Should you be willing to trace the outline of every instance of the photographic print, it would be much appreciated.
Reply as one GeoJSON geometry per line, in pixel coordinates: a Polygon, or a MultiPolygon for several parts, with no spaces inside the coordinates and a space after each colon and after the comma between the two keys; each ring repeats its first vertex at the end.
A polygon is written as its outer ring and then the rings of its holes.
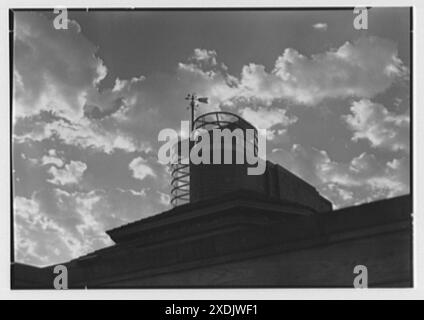
{"type": "Polygon", "coordinates": [[[412,189],[412,7],[273,8],[132,8],[56,8],[46,9],[10,9],[10,32],[12,202],[11,215],[11,289],[234,288],[413,288],[412,189]]]}

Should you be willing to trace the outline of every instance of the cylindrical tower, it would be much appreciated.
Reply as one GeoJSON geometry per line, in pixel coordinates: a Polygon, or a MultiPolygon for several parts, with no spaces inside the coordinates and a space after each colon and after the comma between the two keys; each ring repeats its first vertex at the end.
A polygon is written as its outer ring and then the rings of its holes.
{"type": "MultiPolygon", "coordinates": [[[[251,152],[257,157],[258,143],[258,134],[256,128],[238,115],[227,112],[210,112],[202,115],[196,118],[192,125],[195,133],[201,129],[205,130],[209,136],[210,146],[210,164],[194,164],[186,159],[186,165],[182,159],[184,159],[181,151],[183,143],[189,143],[186,141],[181,141],[175,146],[174,155],[178,159],[171,166],[171,204],[175,206],[190,202],[195,202],[201,200],[218,196],[228,192],[235,191],[241,189],[255,189],[257,192],[264,185],[262,176],[248,176],[247,171],[248,165],[245,160],[247,152],[251,152]],[[235,135],[230,139],[226,139],[220,136],[219,141],[215,141],[213,129],[219,129],[221,132],[227,128],[227,132],[235,133],[238,129],[238,133],[242,133],[241,139],[235,135]],[[213,159],[216,152],[219,152],[221,156],[221,164],[213,163],[213,159]],[[224,163],[224,157],[227,152],[231,155],[231,163],[227,164],[224,163]],[[242,152],[243,162],[236,164],[237,154],[242,152]],[[247,134],[247,129],[252,130],[253,134],[247,134]]],[[[189,151],[196,144],[191,140],[189,146],[189,151]]]]}
{"type": "Polygon", "coordinates": [[[235,114],[227,112],[210,112],[202,115],[196,118],[193,126],[194,130],[205,129],[209,135],[210,147],[210,164],[194,164],[190,161],[190,202],[194,202],[210,198],[218,197],[223,194],[242,189],[250,189],[263,192],[265,190],[257,190],[264,186],[263,180],[263,176],[248,176],[247,171],[249,166],[246,161],[246,155],[248,151],[257,156],[258,144],[258,134],[256,128],[244,119],[235,114]],[[214,129],[218,129],[221,133],[225,130],[233,134],[230,139],[214,135],[214,129]],[[216,151],[221,158],[221,164],[212,163],[213,161],[216,151]],[[231,154],[231,163],[224,163],[225,153],[231,154]],[[237,156],[241,156],[242,162],[236,164],[237,156]],[[252,134],[246,133],[250,129],[252,134]],[[235,135],[236,131],[241,135],[235,135]]]}

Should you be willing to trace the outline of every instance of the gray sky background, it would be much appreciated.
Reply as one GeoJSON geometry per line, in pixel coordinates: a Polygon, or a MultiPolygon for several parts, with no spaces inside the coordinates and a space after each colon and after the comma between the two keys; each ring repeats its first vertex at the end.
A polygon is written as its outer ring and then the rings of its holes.
{"type": "Polygon", "coordinates": [[[255,11],[69,12],[69,30],[54,30],[52,13],[15,12],[13,138],[15,233],[16,261],[39,265],[62,262],[111,244],[105,230],[169,209],[169,176],[165,167],[157,162],[158,132],[165,128],[179,129],[180,121],[190,118],[184,98],[189,91],[210,97],[211,103],[198,111],[226,110],[240,114],[258,127],[268,129],[267,159],[279,163],[312,184],[338,208],[409,193],[410,68],[409,9],[376,8],[369,10],[369,30],[353,29],[353,11],[255,11]]]}

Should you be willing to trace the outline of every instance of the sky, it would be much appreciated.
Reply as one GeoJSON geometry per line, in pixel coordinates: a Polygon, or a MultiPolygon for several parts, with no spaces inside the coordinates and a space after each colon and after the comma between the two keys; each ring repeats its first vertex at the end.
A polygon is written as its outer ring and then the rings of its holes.
{"type": "Polygon", "coordinates": [[[166,128],[180,129],[181,121],[190,118],[184,98],[189,92],[208,97],[211,101],[197,110],[197,116],[207,111],[224,110],[238,114],[259,128],[267,130],[267,160],[280,164],[311,184],[337,208],[350,206],[409,193],[410,177],[410,42],[409,8],[373,8],[368,11],[368,30],[353,29],[354,14],[351,10],[251,11],[70,11],[68,29],[54,29],[54,12],[14,12],[13,123],[14,235],[15,261],[40,266],[64,262],[114,243],[104,231],[169,209],[169,173],[166,166],[158,162],[158,132],[166,128]]]}

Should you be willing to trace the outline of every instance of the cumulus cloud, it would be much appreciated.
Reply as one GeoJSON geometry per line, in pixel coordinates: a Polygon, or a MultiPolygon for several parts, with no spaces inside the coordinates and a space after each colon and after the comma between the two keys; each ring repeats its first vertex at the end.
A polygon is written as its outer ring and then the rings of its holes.
{"type": "Polygon", "coordinates": [[[62,167],[64,164],[63,160],[59,157],[58,158],[57,153],[55,149],[50,149],[48,153],[48,155],[44,155],[41,160],[42,165],[47,165],[52,164],[58,167],[62,167]]]}
{"type": "Polygon", "coordinates": [[[102,119],[106,117],[115,115],[126,111],[127,109],[135,106],[139,97],[139,93],[146,78],[143,76],[138,77],[134,77],[130,79],[122,79],[116,78],[114,87],[105,89],[100,93],[97,89],[93,88],[87,92],[86,98],[86,102],[83,108],[85,117],[92,119],[102,119]]]}
{"type": "Polygon", "coordinates": [[[409,192],[408,173],[409,167],[409,163],[407,158],[394,159],[386,163],[380,163],[373,154],[362,153],[362,154],[352,159],[350,163],[346,164],[342,164],[331,161],[326,153],[325,156],[321,162],[316,164],[319,176],[322,182],[327,183],[334,183],[346,188],[353,187],[364,187],[370,189],[370,194],[374,197],[378,196],[391,197],[409,192]]]}
{"type": "Polygon", "coordinates": [[[343,116],[343,118],[354,133],[352,138],[353,142],[362,139],[368,140],[372,147],[377,147],[384,148],[395,151],[400,150],[409,152],[409,142],[410,118],[408,114],[396,114],[388,111],[382,104],[374,103],[367,99],[354,102],[350,108],[351,114],[343,116]]]}
{"type": "Polygon", "coordinates": [[[41,110],[54,109],[58,112],[72,118],[80,116],[81,112],[88,89],[94,87],[106,76],[107,70],[101,59],[96,56],[97,48],[80,33],[76,22],[69,24],[70,28],[66,30],[56,30],[51,20],[39,13],[17,12],[15,16],[14,63],[14,115],[18,117],[37,113],[41,110]]]}
{"type": "Polygon", "coordinates": [[[146,196],[148,189],[142,189],[138,192],[130,189],[112,190],[97,189],[89,191],[66,191],[57,187],[35,191],[30,197],[16,196],[14,200],[15,259],[20,262],[40,266],[50,265],[67,261],[101,248],[112,245],[113,242],[104,231],[155,213],[155,208],[164,208],[162,203],[166,195],[157,198],[156,190],[146,196]]]}
{"type": "Polygon", "coordinates": [[[147,161],[141,157],[137,157],[130,162],[129,167],[133,174],[133,177],[137,179],[142,180],[146,178],[148,176],[156,177],[156,175],[152,169],[147,165],[147,161]]]}
{"type": "Polygon", "coordinates": [[[397,80],[404,79],[408,74],[408,70],[398,56],[396,44],[389,40],[376,37],[362,37],[353,42],[348,42],[337,48],[308,57],[289,47],[277,58],[274,68],[271,72],[266,71],[263,65],[252,63],[244,66],[239,78],[227,75],[225,71],[218,70],[208,71],[197,64],[180,64],[180,68],[193,73],[197,73],[205,78],[209,78],[209,82],[212,87],[211,92],[215,93],[214,97],[223,104],[230,104],[237,100],[258,101],[269,106],[274,100],[285,99],[305,105],[315,105],[325,99],[357,97],[362,98],[370,98],[385,91],[397,80]]]}
{"type": "Polygon", "coordinates": [[[196,48],[193,55],[191,59],[197,62],[204,63],[207,65],[212,66],[216,66],[217,62],[216,58],[217,54],[215,50],[208,50],[204,49],[196,48]]]}
{"type": "Polygon", "coordinates": [[[69,193],[59,189],[54,189],[51,194],[57,198],[57,208],[61,211],[48,212],[40,199],[34,194],[31,198],[15,197],[14,201],[15,215],[15,246],[16,260],[22,262],[40,266],[44,266],[66,261],[107,245],[111,246],[112,242],[104,232],[104,225],[94,216],[93,211],[94,206],[100,199],[96,192],[82,193],[69,193]],[[58,213],[66,211],[66,215],[58,213]]]}
{"type": "Polygon", "coordinates": [[[65,117],[59,117],[53,112],[49,112],[43,111],[38,114],[19,119],[15,124],[13,137],[16,142],[21,143],[27,141],[42,141],[54,138],[58,139],[63,143],[70,145],[77,146],[83,149],[93,149],[107,153],[111,153],[118,149],[130,152],[148,150],[150,149],[150,144],[137,141],[132,137],[124,133],[118,127],[107,128],[102,125],[102,123],[94,122],[84,117],[78,121],[73,121],[65,117]]]}
{"type": "Polygon", "coordinates": [[[284,126],[287,126],[296,122],[298,117],[292,116],[286,116],[286,110],[282,109],[272,109],[260,107],[256,110],[248,107],[241,110],[241,114],[243,118],[244,118],[258,128],[265,129],[269,129],[275,125],[280,124],[284,126]]]}
{"type": "Polygon", "coordinates": [[[326,31],[328,27],[328,24],[326,23],[317,23],[311,26],[313,27],[313,28],[317,30],[326,31]]]}
{"type": "Polygon", "coordinates": [[[279,134],[283,134],[288,126],[294,123],[298,120],[296,116],[290,116],[286,115],[286,110],[282,109],[275,109],[260,107],[255,110],[249,107],[240,110],[240,112],[242,117],[248,121],[257,128],[263,129],[267,129],[267,138],[271,140],[275,137],[276,132],[279,134]],[[278,129],[275,127],[279,127],[278,129]]]}
{"type": "Polygon", "coordinates": [[[117,98],[113,103],[111,108],[109,109],[104,109],[102,108],[97,105],[89,104],[85,104],[84,107],[84,115],[89,118],[98,119],[100,119],[112,114],[118,111],[125,106],[125,105],[122,98],[117,98]]]}
{"type": "Polygon", "coordinates": [[[147,189],[143,188],[139,191],[138,191],[131,189],[126,189],[118,188],[118,190],[125,193],[126,192],[127,192],[135,196],[139,196],[143,197],[146,196],[146,190],[147,189]]]}
{"type": "Polygon", "coordinates": [[[71,161],[70,163],[65,165],[64,169],[58,169],[53,166],[47,172],[53,176],[53,178],[48,180],[50,182],[54,184],[60,185],[75,184],[79,182],[82,178],[84,172],[87,168],[86,164],[82,162],[78,161],[71,161]]]}
{"type": "Polygon", "coordinates": [[[19,12],[15,14],[14,65],[14,106],[15,138],[19,142],[26,140],[41,141],[56,137],[66,143],[84,148],[93,148],[108,153],[118,149],[130,152],[148,148],[149,142],[141,141],[137,135],[122,131],[117,125],[129,108],[134,107],[137,102],[140,83],[144,80],[143,76],[125,80],[117,79],[114,87],[99,91],[99,83],[107,76],[107,69],[97,54],[97,47],[84,37],[77,23],[71,21],[69,30],[56,30],[51,20],[39,13],[19,12]],[[116,115],[110,123],[100,120],[116,115]],[[24,134],[19,134],[15,131],[24,131],[24,134]]]}
{"type": "Polygon", "coordinates": [[[219,110],[223,104],[229,104],[238,91],[237,87],[239,80],[227,72],[227,67],[222,63],[217,63],[217,56],[216,51],[197,48],[187,62],[178,64],[177,75],[179,81],[175,86],[183,88],[189,92],[196,92],[200,95],[204,95],[208,97],[210,102],[208,105],[201,105],[201,112],[206,111],[219,110]]]}
{"type": "Polygon", "coordinates": [[[30,231],[29,227],[38,224],[41,229],[47,229],[49,223],[51,229],[55,230],[59,229],[57,225],[51,223],[51,221],[47,219],[43,219],[39,214],[39,206],[37,202],[32,199],[28,199],[23,197],[14,197],[14,219],[15,223],[14,228],[14,242],[16,259],[20,261],[27,261],[29,260],[34,261],[38,264],[45,264],[48,260],[48,254],[40,254],[36,252],[37,242],[27,236],[30,231]],[[28,226],[22,223],[23,221],[30,225],[28,226]]]}
{"type": "Polygon", "coordinates": [[[160,203],[163,205],[168,207],[170,205],[170,201],[171,199],[170,195],[162,192],[157,191],[160,196],[160,203]]]}
{"type": "Polygon", "coordinates": [[[363,153],[354,158],[348,162],[339,162],[333,161],[325,151],[312,148],[305,147],[295,144],[291,149],[286,151],[282,149],[274,150],[269,160],[277,162],[307,181],[316,187],[320,193],[327,197],[332,201],[336,208],[387,198],[409,193],[409,160],[407,157],[397,158],[387,162],[383,162],[377,159],[373,154],[363,153]]]}
{"type": "Polygon", "coordinates": [[[297,102],[307,104],[314,104],[326,98],[371,97],[388,89],[397,78],[402,76],[408,71],[398,57],[396,45],[390,41],[374,37],[367,38],[361,38],[353,43],[347,42],[336,50],[332,50],[321,54],[313,55],[309,58],[292,49],[286,49],[282,56],[277,59],[273,73],[280,79],[282,88],[279,92],[282,96],[286,96],[297,102]]]}
{"type": "Polygon", "coordinates": [[[319,167],[319,176],[324,184],[322,191],[337,202],[338,206],[354,205],[365,202],[369,202],[381,199],[389,198],[409,193],[409,159],[405,157],[382,163],[376,159],[374,155],[363,153],[353,159],[347,164],[342,164],[329,161],[319,167]],[[396,163],[396,169],[390,164],[396,163]],[[346,197],[347,194],[351,196],[346,197]]]}

